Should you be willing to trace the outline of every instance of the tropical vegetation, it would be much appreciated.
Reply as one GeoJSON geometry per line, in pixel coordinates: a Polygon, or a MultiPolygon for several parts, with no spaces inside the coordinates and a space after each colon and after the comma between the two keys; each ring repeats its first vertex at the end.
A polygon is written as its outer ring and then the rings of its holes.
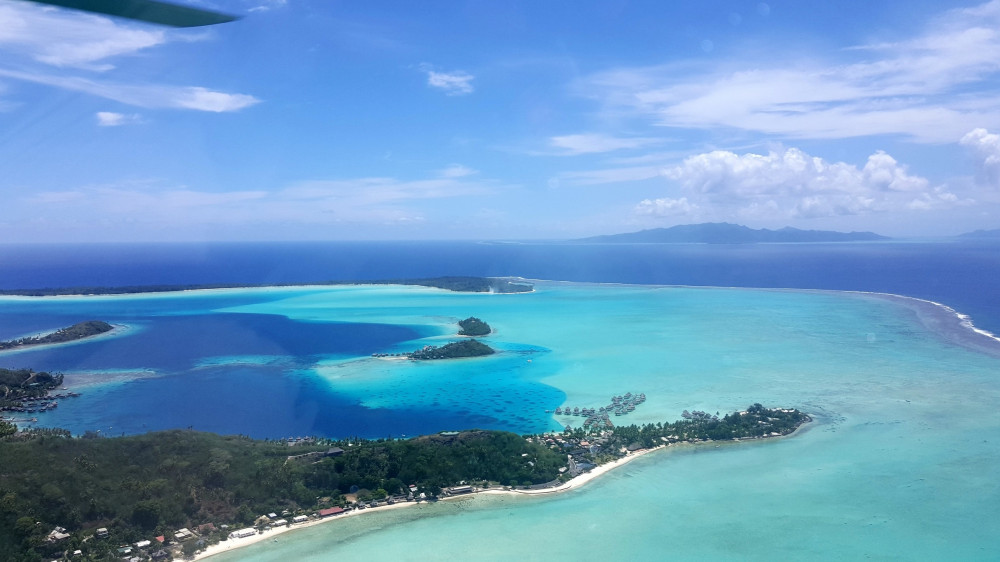
{"type": "Polygon", "coordinates": [[[408,493],[411,484],[428,496],[437,496],[442,488],[464,482],[505,484],[553,481],[566,463],[566,455],[507,432],[474,430],[426,436],[405,440],[312,440],[291,447],[288,443],[178,430],[102,439],[93,434],[75,439],[63,430],[37,430],[7,435],[0,442],[0,560],[38,560],[58,557],[66,550],[82,549],[87,558],[100,559],[122,544],[128,544],[205,523],[249,526],[264,512],[308,513],[323,507],[348,505],[349,498],[368,499],[408,493]],[[45,539],[56,526],[65,528],[70,537],[54,543],[45,539]],[[108,539],[83,541],[98,528],[108,528],[108,539]]]}
{"type": "Polygon", "coordinates": [[[439,288],[459,292],[523,293],[532,291],[533,287],[530,283],[510,281],[506,279],[496,278],[461,276],[446,276],[431,278],[407,278],[383,280],[304,280],[294,283],[238,284],[165,284],[122,286],[89,286],[54,288],[20,289],[8,289],[0,290],[0,295],[35,296],[131,294],[208,289],[278,287],[309,285],[331,286],[346,285],[407,285],[439,288]]]}
{"type": "Polygon", "coordinates": [[[492,348],[475,339],[469,339],[456,342],[452,342],[439,347],[435,346],[426,346],[422,349],[409,354],[410,358],[416,360],[429,360],[463,358],[490,355],[496,352],[492,348]]]}
{"type": "Polygon", "coordinates": [[[113,326],[105,322],[97,320],[92,320],[78,323],[45,335],[33,336],[0,342],[0,350],[12,349],[22,347],[46,344],[63,343],[77,340],[107,332],[112,330],[113,326]]]}
{"type": "Polygon", "coordinates": [[[469,336],[484,336],[490,334],[492,331],[491,327],[485,322],[478,318],[474,317],[470,317],[463,320],[459,321],[460,330],[458,335],[469,336]]]}

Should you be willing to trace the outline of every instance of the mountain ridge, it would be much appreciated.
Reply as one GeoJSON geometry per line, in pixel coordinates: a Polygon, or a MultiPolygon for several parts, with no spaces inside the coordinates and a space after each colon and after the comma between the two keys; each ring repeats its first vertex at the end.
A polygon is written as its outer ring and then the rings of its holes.
{"type": "Polygon", "coordinates": [[[576,242],[624,243],[696,243],[719,244],[777,243],[832,242],[867,241],[889,240],[890,238],[871,232],[845,232],[816,230],[804,230],[791,227],[785,227],[777,230],[763,229],[754,229],[741,225],[725,223],[706,223],[679,225],[667,228],[648,229],[636,232],[588,237],[572,240],[576,242]]]}
{"type": "Polygon", "coordinates": [[[971,239],[1000,239],[1000,229],[996,229],[984,230],[980,229],[975,231],[961,234],[957,236],[958,238],[971,239]]]}

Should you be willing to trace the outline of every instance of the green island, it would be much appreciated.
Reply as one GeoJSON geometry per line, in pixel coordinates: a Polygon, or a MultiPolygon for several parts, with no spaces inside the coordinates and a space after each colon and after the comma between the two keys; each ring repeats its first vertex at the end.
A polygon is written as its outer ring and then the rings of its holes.
{"type": "Polygon", "coordinates": [[[22,338],[14,340],[0,341],[0,351],[30,346],[49,344],[70,342],[112,331],[114,327],[104,321],[92,320],[78,323],[45,335],[22,338]]]}
{"type": "Polygon", "coordinates": [[[492,331],[491,327],[485,322],[478,318],[474,317],[470,317],[458,322],[460,328],[459,335],[468,336],[484,336],[490,334],[492,331]]]}
{"type": "Polygon", "coordinates": [[[756,403],[743,411],[720,416],[694,411],[681,421],[590,430],[566,428],[565,432],[523,436],[501,431],[470,430],[403,439],[306,439],[276,441],[181,430],[108,438],[89,433],[77,438],[60,429],[18,430],[12,423],[0,421],[0,559],[14,561],[71,560],[117,560],[126,555],[158,560],[191,555],[206,546],[274,526],[287,526],[378,505],[436,499],[498,487],[515,491],[555,489],[594,466],[625,457],[634,451],[687,443],[757,439],[787,435],[811,419],[796,409],[768,409],[756,403]]]}
{"type": "Polygon", "coordinates": [[[30,369],[12,369],[0,368],[0,413],[7,412],[22,414],[46,411],[57,406],[55,399],[78,397],[79,393],[69,392],[63,392],[55,394],[51,392],[63,384],[63,375],[44,372],[36,372],[30,369]]]}
{"type": "Polygon", "coordinates": [[[0,290],[0,295],[41,297],[45,296],[133,294],[213,289],[259,288],[272,287],[290,287],[308,285],[330,286],[353,285],[406,285],[438,288],[458,292],[473,292],[509,294],[531,292],[534,286],[525,282],[516,282],[501,278],[461,276],[444,276],[432,278],[406,278],[383,280],[339,280],[305,281],[293,283],[243,284],[202,284],[142,285],[113,287],[97,286],[87,286],[60,288],[20,289],[0,290]]]}
{"type": "Polygon", "coordinates": [[[414,360],[431,360],[464,358],[484,356],[494,354],[495,350],[479,341],[474,339],[470,339],[461,341],[449,343],[439,347],[435,346],[426,346],[421,349],[408,354],[407,357],[414,360]]]}

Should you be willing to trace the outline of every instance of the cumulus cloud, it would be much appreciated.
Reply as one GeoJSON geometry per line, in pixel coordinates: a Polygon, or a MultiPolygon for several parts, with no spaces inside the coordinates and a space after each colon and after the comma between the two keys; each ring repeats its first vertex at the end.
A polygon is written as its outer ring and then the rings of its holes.
{"type": "Polygon", "coordinates": [[[549,142],[552,147],[560,150],[560,154],[571,155],[601,153],[642,147],[657,143],[659,139],[631,137],[614,137],[602,134],[590,133],[588,134],[577,134],[551,137],[549,142]]]}
{"type": "Polygon", "coordinates": [[[907,175],[906,168],[885,152],[878,151],[870,156],[863,168],[842,162],[830,163],[819,157],[811,156],[796,147],[780,152],[771,151],[766,155],[750,153],[741,155],[728,151],[714,151],[689,157],[681,165],[663,170],[666,176],[680,182],[685,188],[702,193],[726,193],[746,198],[779,195],[837,193],[866,193],[880,191],[916,191],[926,189],[928,182],[922,177],[907,175]]]}
{"type": "Polygon", "coordinates": [[[952,10],[929,22],[925,32],[909,40],[863,45],[839,52],[835,60],[797,58],[793,63],[782,59],[777,66],[758,60],[735,64],[742,69],[733,72],[733,60],[725,68],[672,65],[615,69],[588,77],[578,85],[582,95],[595,97],[618,115],[623,109],[651,119],[657,125],[701,129],[734,129],[801,138],[828,139],[887,134],[903,135],[922,142],[951,142],[975,126],[1000,126],[1000,98],[991,84],[1000,72],[1000,1],[996,0],[975,8],[952,10]]]}
{"type": "MultiPolygon", "coordinates": [[[[895,211],[940,209],[968,205],[973,201],[958,196],[945,185],[932,186],[926,178],[910,174],[905,166],[883,151],[873,152],[862,166],[841,162],[830,162],[795,147],[763,154],[747,153],[742,155],[722,150],[692,155],[678,164],[659,168],[657,176],[666,180],[668,192],[664,197],[643,199],[633,209],[637,215],[650,217],[693,216],[715,220],[726,220],[736,217],[744,219],[782,221],[792,219],[849,216],[895,211]]],[[[618,183],[630,179],[613,168],[603,178],[595,172],[588,172],[587,183],[618,183]]],[[[651,167],[648,174],[636,174],[636,179],[647,179],[653,172],[651,167]]]]}
{"type": "Polygon", "coordinates": [[[698,206],[690,203],[686,197],[676,198],[677,199],[669,198],[645,199],[638,204],[635,210],[637,214],[658,217],[669,217],[681,215],[690,215],[698,210],[698,206]]]}
{"type": "Polygon", "coordinates": [[[437,71],[430,65],[426,64],[421,64],[420,68],[427,76],[427,82],[428,86],[444,91],[446,95],[453,96],[466,95],[472,93],[474,90],[472,83],[474,76],[463,71],[453,71],[449,72],[437,71]]]}
{"type": "Polygon", "coordinates": [[[991,133],[982,128],[976,128],[962,137],[960,144],[968,149],[976,159],[977,171],[977,179],[984,184],[1000,188],[1000,135],[991,133]]]}
{"type": "Polygon", "coordinates": [[[141,117],[137,114],[125,114],[113,112],[96,112],[97,125],[105,127],[109,127],[141,123],[141,117]]]}

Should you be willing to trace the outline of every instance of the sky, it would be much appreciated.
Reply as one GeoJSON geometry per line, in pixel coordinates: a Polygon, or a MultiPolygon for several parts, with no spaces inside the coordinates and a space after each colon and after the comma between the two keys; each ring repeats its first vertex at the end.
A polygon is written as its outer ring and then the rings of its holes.
{"type": "Polygon", "coordinates": [[[332,0],[189,0],[188,4],[240,15],[235,23],[181,30],[54,8],[20,0],[0,0],[0,243],[140,241],[370,240],[506,240],[563,239],[703,222],[730,222],[754,227],[873,231],[895,237],[935,237],[1000,227],[1000,2],[809,2],[539,1],[347,2],[332,0]]]}

